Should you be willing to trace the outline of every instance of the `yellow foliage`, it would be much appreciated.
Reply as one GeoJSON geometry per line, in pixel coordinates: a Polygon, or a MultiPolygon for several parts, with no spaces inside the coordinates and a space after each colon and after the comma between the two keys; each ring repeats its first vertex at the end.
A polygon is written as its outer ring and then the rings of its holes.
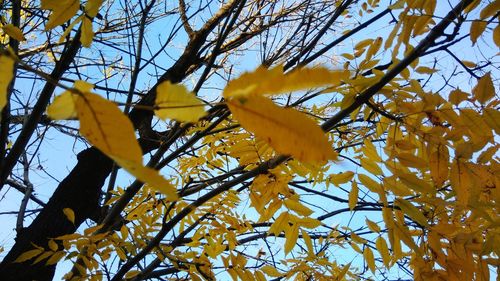
{"type": "Polygon", "coordinates": [[[41,9],[52,10],[52,12],[45,26],[45,29],[48,30],[52,29],[64,23],[69,20],[74,16],[75,16],[80,6],[80,0],[41,0],[41,9]]]}
{"type": "Polygon", "coordinates": [[[12,24],[8,24],[3,26],[2,27],[3,31],[12,38],[18,41],[25,41],[26,39],[24,36],[23,32],[17,27],[12,24]]]}
{"type": "Polygon", "coordinates": [[[251,96],[238,98],[228,100],[227,103],[235,119],[238,120],[243,127],[265,141],[278,152],[283,154],[287,154],[301,161],[308,162],[319,162],[336,159],[337,156],[323,131],[320,128],[313,120],[294,109],[290,108],[281,108],[277,106],[269,99],[259,96],[251,96]]]}
{"type": "Polygon", "coordinates": [[[13,77],[14,60],[9,57],[9,56],[2,54],[0,54],[0,113],[7,103],[7,93],[9,85],[13,77]]]}
{"type": "Polygon", "coordinates": [[[156,107],[155,114],[162,119],[167,119],[167,118],[185,122],[195,122],[202,118],[206,113],[203,107],[205,105],[192,93],[188,92],[186,88],[182,85],[177,84],[173,84],[168,81],[159,84],[156,90],[156,107]]]}

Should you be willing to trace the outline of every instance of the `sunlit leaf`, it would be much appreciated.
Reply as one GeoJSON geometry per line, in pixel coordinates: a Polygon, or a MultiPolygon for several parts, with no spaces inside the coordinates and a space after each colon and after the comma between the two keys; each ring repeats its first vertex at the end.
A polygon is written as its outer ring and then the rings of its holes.
{"type": "Polygon", "coordinates": [[[395,204],[399,207],[400,207],[401,211],[407,215],[418,223],[423,226],[427,226],[427,219],[422,213],[419,209],[418,209],[412,204],[406,200],[399,198],[395,199],[395,204]]]}
{"type": "Polygon", "coordinates": [[[336,159],[337,155],[334,151],[325,134],[313,120],[296,110],[291,108],[282,108],[277,106],[270,100],[264,97],[258,96],[250,96],[246,98],[240,98],[228,100],[227,103],[235,119],[238,120],[243,127],[265,141],[278,152],[282,154],[288,154],[300,161],[309,162],[321,162],[332,159],[336,159]]]}
{"type": "Polygon", "coordinates": [[[363,254],[365,261],[368,266],[368,268],[373,272],[371,273],[375,273],[376,268],[375,263],[375,261],[373,253],[369,247],[365,247],[363,253],[363,254]]]}
{"type": "Polygon", "coordinates": [[[224,90],[223,96],[226,98],[253,95],[270,95],[281,94],[294,91],[308,89],[316,87],[328,86],[340,84],[341,81],[349,77],[349,73],[345,71],[334,71],[323,68],[301,68],[286,74],[283,73],[283,68],[279,66],[272,69],[267,69],[263,67],[259,67],[253,72],[246,73],[228,83],[224,90]]]}
{"type": "Polygon", "coordinates": [[[285,239],[286,239],[284,247],[285,254],[286,254],[290,253],[293,248],[294,248],[299,237],[299,226],[296,224],[295,224],[291,226],[286,230],[285,231],[285,239]]]}
{"type": "Polygon", "coordinates": [[[44,9],[53,10],[49,17],[49,19],[45,25],[45,29],[48,30],[52,29],[64,23],[69,20],[74,16],[75,16],[80,7],[80,0],[41,0],[41,8],[44,9]]]}
{"type": "Polygon", "coordinates": [[[155,189],[165,194],[169,199],[174,200],[177,198],[176,189],[155,170],[142,165],[142,151],[136,139],[134,129],[130,121],[119,109],[115,104],[95,94],[88,92],[84,92],[77,95],[76,102],[76,108],[78,117],[80,121],[80,133],[90,142],[115,161],[119,165],[141,181],[146,183],[155,189]]]}
{"type": "Polygon", "coordinates": [[[441,187],[448,177],[449,169],[449,158],[448,149],[444,146],[439,146],[438,149],[430,154],[429,161],[429,166],[432,178],[437,187],[441,187]]]}
{"type": "Polygon", "coordinates": [[[351,189],[349,193],[348,204],[350,210],[352,211],[356,206],[358,202],[358,195],[359,191],[358,186],[356,182],[352,182],[352,184],[351,189]]]}
{"type": "Polygon", "coordinates": [[[74,224],[75,222],[75,214],[73,210],[69,208],[64,208],[63,211],[64,214],[69,221],[74,224]]]}
{"type": "Polygon", "coordinates": [[[378,237],[376,241],[376,247],[380,254],[382,258],[384,265],[388,268],[390,268],[391,257],[390,254],[386,240],[382,237],[378,237]]]}
{"type": "Polygon", "coordinates": [[[13,262],[16,263],[21,263],[29,260],[43,253],[43,249],[34,249],[23,253],[17,257],[17,259],[13,262]]]}
{"type": "Polygon", "coordinates": [[[306,207],[299,202],[294,200],[288,199],[287,198],[284,202],[285,206],[291,210],[295,211],[298,214],[304,216],[308,216],[312,214],[313,212],[312,210],[306,207]]]}
{"type": "Polygon", "coordinates": [[[477,40],[485,30],[487,25],[487,22],[483,21],[473,21],[471,25],[470,33],[470,37],[473,44],[474,44],[478,41],[477,40]]]}
{"type": "Polygon", "coordinates": [[[73,97],[73,93],[69,91],[65,91],[60,95],[55,97],[54,101],[47,109],[47,113],[48,117],[54,120],[68,119],[77,117],[77,113],[75,107],[75,102],[73,97]]]}
{"type": "Polygon", "coordinates": [[[495,95],[495,91],[492,80],[491,75],[491,73],[487,73],[479,79],[477,85],[473,88],[472,93],[473,93],[475,98],[482,104],[484,104],[495,95]]]}
{"type": "Polygon", "coordinates": [[[90,47],[93,40],[94,34],[93,30],[92,21],[89,19],[85,17],[82,21],[81,33],[80,40],[83,46],[88,48],[89,47],[90,47]]]}
{"type": "Polygon", "coordinates": [[[85,6],[85,11],[88,16],[92,18],[94,18],[97,14],[103,2],[103,0],[88,0],[85,6]]]}
{"type": "Polygon", "coordinates": [[[14,60],[9,57],[10,56],[0,54],[0,113],[7,103],[7,93],[9,85],[13,77],[14,60]]]}
{"type": "Polygon", "coordinates": [[[177,84],[173,84],[168,81],[162,83],[157,87],[156,106],[155,114],[162,119],[173,119],[186,122],[195,122],[205,115],[204,104],[192,93],[187,91],[187,90],[183,85],[177,84]]]}

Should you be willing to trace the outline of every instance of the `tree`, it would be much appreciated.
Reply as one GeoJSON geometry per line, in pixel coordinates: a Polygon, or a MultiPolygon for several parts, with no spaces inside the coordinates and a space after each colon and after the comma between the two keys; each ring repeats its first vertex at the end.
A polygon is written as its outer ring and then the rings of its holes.
{"type": "MultiPolygon", "coordinates": [[[[52,0],[30,1],[0,1],[1,28],[0,87],[1,126],[0,131],[0,183],[5,200],[17,204],[16,238],[0,265],[2,280],[52,280],[57,263],[70,264],[67,280],[226,279],[256,280],[294,278],[301,280],[387,279],[446,280],[489,280],[491,270],[498,269],[500,255],[498,149],[499,118],[496,90],[499,39],[499,1],[469,0],[442,2],[436,0],[362,1],[276,1],[242,0],[220,1],[58,1],[52,0]],[[73,145],[78,152],[75,165],[67,175],[51,175],[62,171],[60,164],[46,166],[43,161],[54,158],[54,148],[73,145]],[[47,203],[36,196],[43,180],[37,170],[53,178],[49,184],[56,187],[47,203]]],[[[69,148],[64,157],[75,153],[69,148]]]]}

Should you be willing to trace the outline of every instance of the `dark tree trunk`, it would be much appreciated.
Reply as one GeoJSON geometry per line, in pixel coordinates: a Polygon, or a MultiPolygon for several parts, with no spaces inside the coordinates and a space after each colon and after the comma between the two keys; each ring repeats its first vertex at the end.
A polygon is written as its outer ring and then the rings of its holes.
{"type": "Polygon", "coordinates": [[[46,206],[29,226],[19,233],[14,246],[9,252],[0,265],[0,279],[5,281],[9,280],[26,281],[37,280],[41,281],[52,280],[56,266],[45,266],[45,261],[32,265],[33,260],[20,263],[12,263],[22,253],[34,248],[31,243],[46,248],[50,238],[72,233],[88,218],[93,217],[99,210],[99,200],[102,185],[112,169],[112,161],[94,148],[90,148],[78,153],[78,163],[71,172],[59,185],[46,206]],[[71,223],[63,213],[63,208],[71,208],[75,214],[75,225],[71,223]]]}

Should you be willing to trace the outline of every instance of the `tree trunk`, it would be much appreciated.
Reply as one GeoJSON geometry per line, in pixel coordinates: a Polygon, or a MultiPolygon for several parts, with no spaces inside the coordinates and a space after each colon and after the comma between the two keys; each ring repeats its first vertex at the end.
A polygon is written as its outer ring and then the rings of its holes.
{"type": "Polygon", "coordinates": [[[0,265],[0,274],[2,281],[13,280],[19,281],[26,280],[52,280],[56,265],[45,266],[45,261],[32,265],[33,260],[20,263],[13,263],[19,255],[34,248],[31,243],[46,248],[50,238],[72,233],[87,219],[99,211],[99,201],[102,185],[112,169],[112,161],[95,148],[90,148],[78,153],[78,163],[71,172],[59,185],[45,207],[30,225],[18,234],[15,244],[0,265]],[[63,213],[63,208],[71,208],[75,214],[75,224],[71,223],[63,213]]]}

